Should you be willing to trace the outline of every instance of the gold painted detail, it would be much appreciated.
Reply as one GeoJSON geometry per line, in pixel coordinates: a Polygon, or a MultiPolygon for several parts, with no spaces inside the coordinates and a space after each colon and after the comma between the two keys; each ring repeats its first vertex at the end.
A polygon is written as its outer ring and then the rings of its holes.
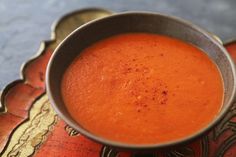
{"type": "Polygon", "coordinates": [[[67,126],[66,124],[65,129],[69,136],[76,136],[80,135],[79,132],[74,129],[68,125],[67,126]]]}
{"type": "Polygon", "coordinates": [[[48,134],[50,133],[57,121],[57,116],[50,104],[46,95],[44,95],[32,105],[32,107],[29,112],[29,120],[28,120],[24,122],[14,131],[12,135],[9,143],[3,154],[3,157],[27,157],[33,155],[35,151],[39,148],[46,139],[48,134]]]}

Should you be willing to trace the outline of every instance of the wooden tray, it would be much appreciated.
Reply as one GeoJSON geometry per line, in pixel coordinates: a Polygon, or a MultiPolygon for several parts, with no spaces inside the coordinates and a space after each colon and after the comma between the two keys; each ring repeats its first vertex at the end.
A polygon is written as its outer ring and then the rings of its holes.
{"type": "MultiPolygon", "coordinates": [[[[236,104],[234,104],[221,123],[209,134],[191,144],[170,150],[163,150],[148,152],[142,154],[133,152],[119,152],[106,146],[103,146],[84,137],[63,122],[56,114],[51,107],[45,92],[45,86],[44,82],[46,66],[51,55],[56,46],[72,31],[79,26],[94,19],[111,15],[111,12],[101,9],[91,8],[73,12],[62,17],[53,27],[51,40],[42,42],[40,49],[37,55],[24,64],[21,72],[22,78],[11,83],[6,86],[2,93],[0,111],[0,156],[5,157],[26,157],[30,156],[43,157],[115,157],[189,157],[236,157],[236,104]]],[[[234,59],[236,60],[236,41],[232,41],[224,44],[234,59]]]]}

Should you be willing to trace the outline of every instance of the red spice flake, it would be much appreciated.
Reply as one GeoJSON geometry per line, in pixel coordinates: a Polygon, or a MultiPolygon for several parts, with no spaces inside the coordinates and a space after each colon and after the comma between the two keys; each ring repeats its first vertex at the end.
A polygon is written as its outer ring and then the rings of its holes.
{"type": "Polygon", "coordinates": [[[162,95],[167,95],[168,91],[164,91],[166,90],[162,91],[162,95]]]}
{"type": "Polygon", "coordinates": [[[160,53],[160,56],[164,56],[164,54],[162,53],[160,53]]]}

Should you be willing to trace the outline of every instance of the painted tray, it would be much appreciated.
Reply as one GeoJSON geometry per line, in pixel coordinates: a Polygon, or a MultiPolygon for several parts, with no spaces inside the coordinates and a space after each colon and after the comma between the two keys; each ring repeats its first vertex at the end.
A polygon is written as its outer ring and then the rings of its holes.
{"type": "MultiPolygon", "coordinates": [[[[225,117],[212,132],[200,139],[188,145],[168,150],[162,150],[142,153],[128,152],[119,152],[113,149],[94,142],[84,137],[72,128],[65,124],[56,114],[51,107],[45,92],[45,72],[48,61],[55,47],[72,31],[79,26],[94,19],[111,15],[112,13],[102,9],[91,8],[73,12],[61,18],[53,27],[51,40],[42,42],[38,54],[33,58],[24,64],[21,72],[22,78],[11,83],[3,90],[1,98],[0,115],[0,156],[5,157],[26,157],[30,156],[43,157],[126,157],[211,157],[236,157],[236,104],[233,105],[231,109],[225,117]]],[[[236,61],[236,41],[232,41],[225,44],[224,45],[236,61]]]]}

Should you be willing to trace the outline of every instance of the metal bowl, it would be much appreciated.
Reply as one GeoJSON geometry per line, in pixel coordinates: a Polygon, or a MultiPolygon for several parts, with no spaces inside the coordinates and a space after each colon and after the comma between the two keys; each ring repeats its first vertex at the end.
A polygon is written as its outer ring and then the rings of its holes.
{"type": "Polygon", "coordinates": [[[224,116],[229,109],[234,100],[235,94],[236,77],[235,74],[234,64],[224,47],[210,34],[206,31],[184,20],[174,17],[155,13],[143,12],[128,12],[114,15],[87,23],[74,31],[62,41],[62,42],[55,50],[50,60],[47,68],[46,81],[47,93],[51,103],[58,115],[69,125],[87,137],[100,143],[118,148],[129,149],[152,149],[165,148],[189,142],[202,135],[214,127],[224,116]],[[218,67],[223,79],[224,87],[224,101],[221,110],[214,120],[205,127],[191,135],[184,138],[163,143],[153,144],[144,144],[146,145],[121,143],[116,141],[112,141],[95,135],[88,130],[84,129],[81,125],[72,118],[68,112],[63,101],[60,90],[62,76],[67,68],[74,59],[83,49],[100,40],[108,37],[114,35],[128,32],[144,32],[164,35],[180,39],[196,46],[203,50],[212,60],[218,67]]]}

